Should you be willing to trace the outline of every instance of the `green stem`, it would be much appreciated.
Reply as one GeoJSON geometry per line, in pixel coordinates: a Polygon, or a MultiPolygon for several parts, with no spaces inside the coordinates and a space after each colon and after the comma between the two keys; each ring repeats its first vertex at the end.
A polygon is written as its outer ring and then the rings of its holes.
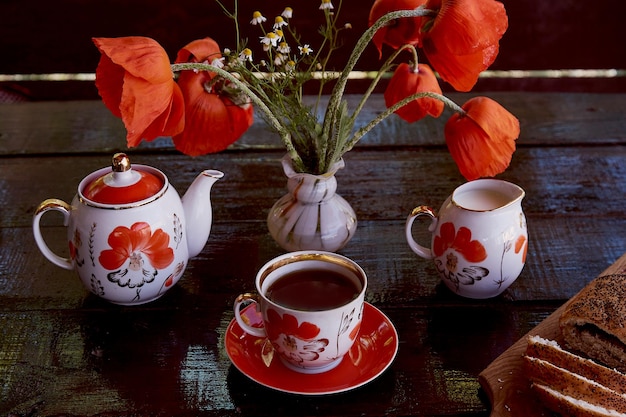
{"type": "Polygon", "coordinates": [[[397,110],[414,100],[422,98],[433,98],[441,101],[455,112],[464,115],[467,113],[460,106],[446,96],[432,92],[420,92],[407,97],[388,108],[365,126],[358,130],[346,144],[342,150],[342,154],[352,149],[353,146],[366,134],[392,114],[397,110]]]}
{"type": "Polygon", "coordinates": [[[374,90],[382,77],[391,67],[392,63],[397,57],[400,53],[406,49],[410,49],[412,51],[417,67],[417,52],[414,46],[410,45],[405,45],[396,51],[388,58],[380,69],[377,73],[376,77],[373,79],[365,93],[361,99],[358,105],[355,109],[351,117],[353,123],[362,109],[365,105],[371,94],[374,90]]]}
{"type": "Polygon", "coordinates": [[[350,74],[359,59],[365,48],[370,42],[377,31],[392,20],[402,18],[421,17],[435,15],[436,11],[425,9],[423,5],[413,10],[401,10],[388,13],[380,18],[362,34],[357,43],[332,92],[325,115],[323,127],[323,135],[327,137],[331,137],[331,128],[336,125],[335,117],[350,74]]]}
{"type": "MultiPolygon", "coordinates": [[[[358,116],[380,80],[385,73],[390,69],[394,60],[404,48],[395,51],[385,62],[381,67],[363,95],[350,117],[349,124],[353,126],[358,116]]],[[[345,141],[348,137],[341,137],[337,134],[333,139],[333,151],[327,155],[326,149],[323,150],[324,165],[330,167],[335,162],[341,158],[342,154],[341,150],[345,147],[345,141]]]]}

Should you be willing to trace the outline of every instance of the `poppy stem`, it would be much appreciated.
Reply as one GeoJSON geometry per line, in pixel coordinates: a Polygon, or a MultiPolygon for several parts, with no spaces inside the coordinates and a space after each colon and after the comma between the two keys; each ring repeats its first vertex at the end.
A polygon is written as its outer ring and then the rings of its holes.
{"type": "MultiPolygon", "coordinates": [[[[387,59],[381,67],[363,95],[357,106],[353,111],[350,117],[349,121],[351,128],[355,124],[357,117],[364,107],[367,101],[373,92],[380,80],[387,71],[391,69],[393,61],[395,60],[404,49],[411,48],[415,51],[415,48],[409,45],[406,45],[401,48],[393,52],[387,59]]],[[[324,158],[325,165],[318,168],[322,172],[326,167],[330,168],[333,164],[341,158],[343,154],[342,150],[345,149],[347,137],[337,137],[336,142],[333,147],[334,151],[324,158]]]]}
{"type": "Polygon", "coordinates": [[[293,145],[289,131],[284,127],[265,103],[243,82],[237,77],[231,73],[219,67],[204,63],[177,63],[171,65],[172,72],[177,72],[186,70],[199,71],[208,71],[213,72],[227,79],[234,84],[244,93],[248,96],[253,103],[264,113],[266,119],[279,134],[283,143],[294,163],[294,168],[299,169],[304,169],[304,164],[300,156],[293,145]]]}
{"type": "MultiPolygon", "coordinates": [[[[325,114],[322,133],[323,137],[344,141],[347,138],[336,138],[336,134],[331,131],[341,125],[336,119],[341,116],[340,105],[350,73],[351,73],[366,47],[371,41],[378,30],[393,20],[403,18],[420,17],[436,15],[437,11],[426,9],[423,5],[415,9],[394,11],[386,14],[381,17],[361,35],[347,63],[339,77],[331,94],[325,114]]],[[[339,146],[332,147],[336,149],[350,149],[364,135],[359,135],[355,141],[359,130],[350,141],[339,146]]],[[[332,166],[338,154],[334,152],[327,162],[327,166],[332,166]]],[[[378,121],[373,124],[372,128],[380,122],[378,121]]]]}
{"type": "Polygon", "coordinates": [[[383,121],[397,110],[415,100],[422,98],[431,98],[436,99],[442,102],[453,111],[462,115],[466,114],[465,110],[462,108],[452,100],[445,96],[434,92],[420,92],[409,96],[389,107],[383,112],[365,126],[358,130],[344,146],[341,151],[344,153],[352,149],[353,146],[366,134],[381,122],[383,121]]]}

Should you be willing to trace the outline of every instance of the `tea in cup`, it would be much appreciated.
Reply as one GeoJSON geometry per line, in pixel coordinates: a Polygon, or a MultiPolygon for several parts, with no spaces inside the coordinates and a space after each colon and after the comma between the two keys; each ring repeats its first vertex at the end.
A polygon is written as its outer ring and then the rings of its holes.
{"type": "Polygon", "coordinates": [[[528,245],[528,236],[526,219],[521,206],[521,202],[525,194],[523,189],[512,183],[495,179],[479,179],[464,184],[456,188],[443,204],[438,214],[432,208],[425,206],[418,206],[409,214],[405,226],[405,235],[410,248],[417,254],[426,259],[433,259],[436,267],[445,285],[459,295],[470,298],[481,299],[497,296],[509,287],[518,277],[524,267],[528,245]],[[428,230],[432,233],[431,248],[425,247],[416,242],[412,234],[413,222],[422,215],[432,220],[428,230]]]}
{"type": "Polygon", "coordinates": [[[302,251],[284,254],[266,263],[258,272],[255,280],[256,294],[247,293],[239,295],[234,303],[235,320],[247,334],[258,337],[267,337],[281,361],[290,369],[303,373],[319,373],[328,371],[336,367],[355,342],[361,325],[365,291],[367,286],[367,277],[362,268],[352,260],[334,253],[318,251],[302,251]],[[240,312],[242,305],[255,301],[263,319],[263,327],[254,327],[245,322],[240,312]]]}

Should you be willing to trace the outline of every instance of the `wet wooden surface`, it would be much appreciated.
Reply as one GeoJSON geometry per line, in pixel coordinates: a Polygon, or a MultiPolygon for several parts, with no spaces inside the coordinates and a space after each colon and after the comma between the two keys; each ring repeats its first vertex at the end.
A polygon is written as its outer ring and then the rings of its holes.
{"type": "MultiPolygon", "coordinates": [[[[351,392],[319,397],[308,397],[279,393],[258,385],[232,367],[223,347],[223,334],[232,317],[231,305],[235,295],[252,288],[256,269],[281,252],[268,233],[265,218],[271,205],[286,192],[279,161],[284,151],[260,121],[233,148],[219,154],[193,158],[177,154],[166,137],[128,152],[134,162],[160,167],[182,194],[200,170],[213,167],[227,174],[212,189],[214,221],[210,239],[201,254],[192,260],[178,285],[155,303],[134,307],[118,307],[90,296],[74,274],[50,264],[39,252],[32,237],[31,222],[36,205],[50,196],[70,201],[80,180],[95,169],[107,166],[114,151],[125,150],[123,125],[98,101],[0,104],[0,415],[256,415],[331,415],[335,416],[428,415],[489,416],[490,406],[477,381],[480,371],[626,252],[626,94],[489,93],[520,118],[522,131],[510,168],[498,177],[517,183],[527,191],[523,206],[528,222],[530,241],[527,263],[519,279],[496,299],[477,301],[457,297],[440,283],[433,265],[412,253],[404,239],[403,224],[410,210],[418,204],[438,206],[462,180],[444,145],[441,120],[408,125],[394,119],[372,131],[346,158],[346,168],[337,174],[339,193],[351,203],[359,219],[357,234],[341,253],[357,261],[371,277],[366,299],[390,317],[400,336],[399,354],[390,368],[379,378],[351,392]]],[[[44,235],[51,246],[66,251],[65,232],[59,216],[45,217],[44,235]]],[[[375,97],[367,111],[379,111],[380,97],[375,97]]],[[[462,103],[468,96],[454,95],[462,103]]]]}

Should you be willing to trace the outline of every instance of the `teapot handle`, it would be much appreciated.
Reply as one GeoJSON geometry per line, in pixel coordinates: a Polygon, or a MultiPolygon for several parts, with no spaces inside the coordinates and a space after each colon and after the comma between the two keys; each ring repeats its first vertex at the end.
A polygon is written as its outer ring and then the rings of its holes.
{"type": "Polygon", "coordinates": [[[434,257],[432,250],[417,243],[412,234],[412,227],[416,218],[423,216],[431,217],[431,223],[428,229],[432,234],[435,231],[438,219],[435,211],[431,208],[427,206],[418,206],[413,209],[407,218],[405,226],[405,231],[406,239],[411,249],[420,256],[426,259],[433,259],[434,257]]]}
{"type": "Polygon", "coordinates": [[[33,220],[33,231],[36,242],[41,252],[49,261],[62,268],[72,270],[73,268],[73,263],[71,259],[62,257],[55,254],[48,246],[42,236],[40,225],[40,221],[43,214],[50,210],[55,210],[61,212],[64,217],[64,226],[68,225],[71,206],[59,199],[47,199],[39,205],[35,212],[33,220]]]}

